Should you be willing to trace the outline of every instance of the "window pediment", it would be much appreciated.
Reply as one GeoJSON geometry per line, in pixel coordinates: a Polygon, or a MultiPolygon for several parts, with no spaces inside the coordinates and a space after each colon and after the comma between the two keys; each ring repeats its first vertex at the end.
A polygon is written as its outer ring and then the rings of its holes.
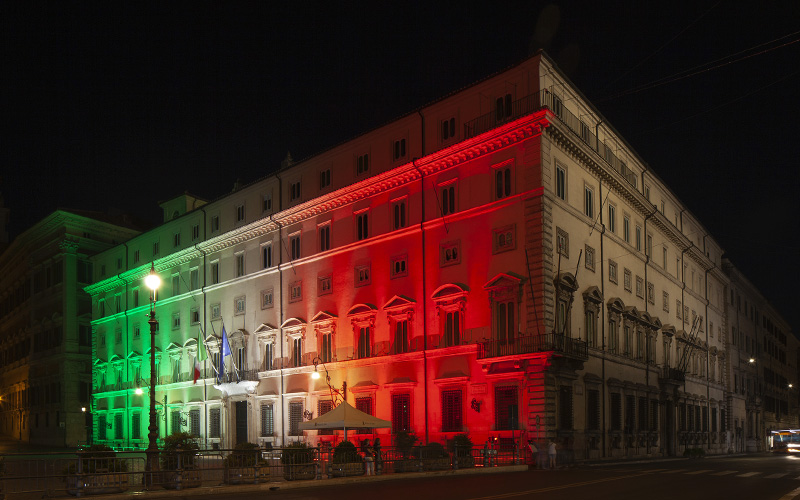
{"type": "Polygon", "coordinates": [[[584,291],[583,294],[584,301],[591,302],[595,304],[601,304],[603,299],[602,294],[598,287],[594,286],[591,286],[584,291]]]}
{"type": "Polygon", "coordinates": [[[662,325],[661,329],[663,335],[671,337],[675,336],[676,332],[676,331],[675,327],[669,324],[664,324],[666,325],[662,325]]]}
{"type": "Polygon", "coordinates": [[[416,306],[416,302],[412,299],[401,295],[394,295],[383,307],[383,309],[388,312],[397,312],[412,308],[416,306]]]}
{"type": "Polygon", "coordinates": [[[439,287],[434,291],[431,297],[435,302],[446,301],[450,301],[465,298],[469,291],[469,289],[466,285],[460,284],[454,284],[446,284],[439,287]]]}
{"type": "Polygon", "coordinates": [[[376,314],[377,309],[374,305],[368,304],[357,304],[350,308],[347,314],[348,317],[360,316],[372,314],[376,314]]]}
{"type": "Polygon", "coordinates": [[[314,324],[328,322],[334,322],[337,318],[336,316],[326,311],[320,311],[311,319],[311,323],[314,324]]]}
{"type": "Polygon", "coordinates": [[[555,286],[563,291],[573,292],[577,291],[578,287],[578,283],[575,277],[571,273],[567,272],[561,272],[558,276],[554,281],[555,286]]]}
{"type": "Polygon", "coordinates": [[[127,359],[132,360],[139,360],[143,357],[142,356],[139,352],[135,351],[130,351],[128,355],[127,354],[127,359]]]}
{"type": "Polygon", "coordinates": [[[268,333],[273,332],[278,328],[274,326],[269,324],[263,323],[257,327],[253,333],[257,335],[260,334],[268,333]]]}

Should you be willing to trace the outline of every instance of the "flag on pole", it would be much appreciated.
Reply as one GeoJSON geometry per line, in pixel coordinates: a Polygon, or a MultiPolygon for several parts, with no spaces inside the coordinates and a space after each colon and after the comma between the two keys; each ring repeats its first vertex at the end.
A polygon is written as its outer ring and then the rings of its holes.
{"type": "Polygon", "coordinates": [[[221,353],[219,363],[218,377],[219,383],[223,382],[224,375],[225,357],[231,355],[231,351],[226,331],[223,324],[222,331],[222,340],[221,353]]]}
{"type": "Polygon", "coordinates": [[[207,358],[207,354],[202,333],[202,332],[198,334],[198,339],[197,354],[195,358],[194,373],[194,383],[195,385],[201,373],[201,363],[207,358]]]}

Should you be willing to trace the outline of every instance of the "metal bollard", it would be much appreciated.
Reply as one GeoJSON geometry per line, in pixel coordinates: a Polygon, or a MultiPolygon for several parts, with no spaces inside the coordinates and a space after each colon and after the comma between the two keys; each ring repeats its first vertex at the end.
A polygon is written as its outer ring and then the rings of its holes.
{"type": "Polygon", "coordinates": [[[176,483],[176,489],[181,491],[182,487],[182,458],[181,447],[179,444],[176,449],[177,459],[176,483]]]}

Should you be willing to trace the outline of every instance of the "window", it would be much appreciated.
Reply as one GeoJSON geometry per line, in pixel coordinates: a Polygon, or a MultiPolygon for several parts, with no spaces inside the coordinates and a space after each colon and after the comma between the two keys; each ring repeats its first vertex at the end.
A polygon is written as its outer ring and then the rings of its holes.
{"type": "Polygon", "coordinates": [[[176,248],[180,246],[181,242],[181,236],[180,232],[176,232],[173,236],[173,247],[176,248]]]}
{"type": "Polygon", "coordinates": [[[240,277],[244,276],[245,272],[244,263],[244,254],[240,252],[235,255],[235,276],[240,277]]]}
{"type": "Polygon", "coordinates": [[[631,395],[626,395],[625,400],[625,432],[629,433],[633,432],[635,428],[636,418],[636,400],[635,396],[631,395]]]}
{"type": "Polygon", "coordinates": [[[594,193],[591,187],[587,186],[584,186],[584,213],[588,218],[594,219],[594,193]]]}
{"type": "Polygon", "coordinates": [[[330,239],[330,231],[331,227],[329,223],[318,227],[319,241],[319,248],[321,252],[325,251],[330,250],[331,246],[330,239]]]}
{"type": "Polygon", "coordinates": [[[609,281],[613,283],[617,283],[618,282],[617,273],[617,263],[614,261],[609,260],[609,281]]]}
{"type": "Polygon", "coordinates": [[[641,251],[641,233],[642,231],[640,226],[636,225],[635,230],[635,247],[637,251],[641,251]]]}
{"type": "Polygon", "coordinates": [[[173,275],[172,276],[172,296],[176,296],[180,294],[180,278],[179,274],[175,274],[173,275]]]}
{"type": "Polygon", "coordinates": [[[557,227],[556,230],[556,248],[557,252],[566,258],[569,258],[569,236],[567,232],[562,229],[557,227]]]}
{"type": "Polygon", "coordinates": [[[460,345],[461,341],[461,328],[460,311],[448,311],[445,315],[443,334],[443,341],[446,346],[453,346],[460,345]]]}
{"type": "Polygon", "coordinates": [[[265,345],[264,352],[263,369],[266,371],[274,369],[273,363],[274,357],[274,344],[271,342],[267,342],[265,345]]]}
{"type": "Polygon", "coordinates": [[[399,354],[409,352],[408,319],[404,319],[402,320],[398,320],[394,322],[394,354],[399,354]]]}
{"type": "Polygon", "coordinates": [[[370,265],[362,265],[360,266],[356,266],[355,271],[355,286],[357,287],[364,286],[370,284],[371,280],[370,265]]]}
{"type": "Polygon", "coordinates": [[[234,315],[241,315],[245,314],[245,296],[239,296],[234,299],[234,315]]]}
{"type": "Polygon", "coordinates": [[[172,410],[170,414],[171,420],[170,432],[174,434],[181,431],[181,416],[179,410],[172,410]]]}
{"type": "Polygon", "coordinates": [[[356,214],[356,239],[361,240],[365,239],[369,237],[369,225],[368,210],[360,213],[356,214]]]}
{"type": "Polygon", "coordinates": [[[302,355],[303,351],[302,346],[302,337],[297,337],[292,339],[291,362],[291,367],[298,367],[303,366],[302,359],[302,355]]]}
{"type": "Polygon", "coordinates": [[[652,257],[652,235],[648,234],[646,235],[645,244],[645,252],[648,257],[652,257]]]}
{"type": "Polygon", "coordinates": [[[513,182],[511,162],[505,162],[504,164],[494,167],[495,183],[495,196],[497,200],[510,196],[512,193],[513,182]]]}
{"type": "Polygon", "coordinates": [[[199,323],[200,319],[199,315],[199,311],[196,307],[192,307],[190,310],[190,323],[194,325],[199,323]]]}
{"type": "Polygon", "coordinates": [[[403,255],[401,256],[393,257],[391,261],[391,271],[390,269],[391,278],[399,277],[408,275],[407,256],[403,255]]]}
{"type": "Polygon", "coordinates": [[[441,187],[441,212],[443,216],[454,213],[456,210],[456,204],[455,187],[455,183],[452,183],[446,186],[441,187]]]}
{"type": "Polygon", "coordinates": [[[608,205],[608,228],[611,233],[616,233],[616,207],[613,205],[608,205]]]}
{"type": "Polygon", "coordinates": [[[667,270],[668,250],[665,246],[663,249],[662,247],[662,265],[665,271],[667,270]]]}
{"type": "MultiPolygon", "coordinates": [[[[140,338],[141,334],[141,328],[139,324],[135,324],[133,327],[133,338],[136,339],[140,338]]],[[[82,342],[81,341],[81,345],[87,345],[82,342]]]]}
{"type": "Polygon", "coordinates": [[[303,403],[298,401],[293,401],[289,403],[289,435],[294,436],[301,436],[303,432],[299,429],[299,425],[302,421],[303,411],[303,403]]]}
{"type": "Polygon", "coordinates": [[[154,242],[152,248],[152,255],[155,256],[159,255],[160,251],[160,242],[154,242]]]}
{"type": "Polygon", "coordinates": [[[676,300],[676,317],[677,319],[681,319],[682,317],[682,308],[681,301],[677,299],[676,300]]]}
{"type": "Polygon", "coordinates": [[[632,274],[630,270],[628,269],[624,269],[624,289],[629,292],[633,291],[632,290],[632,274]]]}
{"type": "Polygon", "coordinates": [[[503,96],[496,98],[496,121],[502,121],[511,117],[512,115],[512,98],[510,93],[508,93],[503,96]]]}
{"type": "Polygon", "coordinates": [[[644,281],[641,277],[637,276],[636,277],[636,293],[637,297],[644,298],[644,281]]]}
{"type": "Polygon", "coordinates": [[[221,432],[221,412],[220,408],[211,408],[209,411],[209,438],[220,438],[221,432]]]}
{"type": "Polygon", "coordinates": [[[320,356],[323,362],[328,363],[333,360],[332,332],[326,332],[321,335],[321,351],[320,356]]]}
{"type": "Polygon", "coordinates": [[[210,263],[210,270],[211,280],[212,284],[218,284],[219,282],[219,261],[215,261],[210,263]]]}
{"type": "Polygon", "coordinates": [[[460,262],[460,241],[443,242],[440,246],[440,266],[447,266],[457,264],[460,262]]]}
{"type": "Polygon", "coordinates": [[[372,345],[371,331],[369,326],[363,326],[361,327],[356,327],[357,331],[357,356],[359,359],[371,357],[372,345]]]}
{"type": "Polygon", "coordinates": [[[245,208],[244,204],[240,204],[235,207],[235,211],[236,221],[238,223],[244,222],[245,216],[245,208]]]}
{"type": "Polygon", "coordinates": [[[496,253],[514,249],[515,247],[515,229],[513,225],[511,225],[498,228],[493,230],[493,251],[496,253]]]}
{"type": "Polygon", "coordinates": [[[290,192],[289,201],[294,202],[299,201],[301,197],[301,183],[299,180],[290,184],[289,187],[290,192]]]}
{"type": "Polygon", "coordinates": [[[664,311],[668,313],[669,311],[669,294],[667,291],[663,291],[663,300],[662,307],[664,311]]]}
{"type": "Polygon", "coordinates": [[[121,344],[122,342],[122,329],[120,328],[116,328],[115,331],[115,344],[121,344]]]}
{"type": "Polygon", "coordinates": [[[189,418],[190,432],[192,436],[196,437],[200,437],[200,410],[196,408],[189,410],[189,418]]]}
{"type": "Polygon", "coordinates": [[[392,202],[392,214],[393,218],[392,225],[393,229],[395,230],[406,227],[407,223],[407,214],[406,205],[408,199],[405,198],[392,202]]]}
{"type": "Polygon", "coordinates": [[[332,279],[331,275],[326,275],[328,276],[323,276],[318,278],[318,295],[326,295],[332,293],[332,279]]]}
{"type": "Polygon", "coordinates": [[[557,165],[556,168],[556,196],[562,200],[566,200],[566,171],[564,167],[557,165]]]}
{"type": "Polygon", "coordinates": [[[172,330],[176,330],[180,329],[180,313],[175,311],[172,315],[172,330]]]}
{"type": "Polygon", "coordinates": [[[595,252],[593,247],[586,245],[585,248],[585,268],[593,272],[595,271],[595,252]]]}
{"type": "Polygon", "coordinates": [[[331,184],[331,169],[325,169],[320,172],[320,190],[330,186],[331,184]]]}
{"type": "Polygon", "coordinates": [[[613,320],[609,320],[609,350],[613,353],[617,352],[618,348],[618,331],[617,322],[613,320]]]}
{"type": "Polygon", "coordinates": [[[446,390],[442,391],[442,397],[441,401],[442,409],[442,432],[461,432],[463,427],[462,420],[462,392],[459,388],[455,390],[446,390]]]}
{"type": "MultiPolygon", "coordinates": [[[[140,252],[139,250],[135,250],[133,254],[133,260],[134,264],[139,264],[140,262],[140,252]]],[[[79,279],[78,281],[85,282],[89,281],[85,279],[84,280],[79,279]]]]}
{"type": "Polygon", "coordinates": [[[451,117],[442,121],[441,128],[442,133],[441,135],[442,141],[445,141],[454,137],[455,137],[456,128],[455,125],[455,118],[451,117]]]}
{"type": "Polygon", "coordinates": [[[270,194],[265,194],[262,198],[262,212],[271,212],[272,210],[272,195],[270,194]]]}
{"type": "Polygon", "coordinates": [[[290,283],[289,287],[290,293],[289,302],[296,302],[302,300],[302,281],[297,281],[290,283]]]}
{"type": "Polygon", "coordinates": [[[411,399],[410,394],[392,394],[391,399],[391,406],[392,432],[394,433],[411,431],[411,417],[410,407],[411,399]]]}
{"type": "Polygon", "coordinates": [[[192,241],[195,241],[199,239],[200,229],[200,228],[199,224],[194,224],[192,227],[192,241]]]}
{"type": "Polygon", "coordinates": [[[265,269],[272,267],[272,244],[266,244],[261,247],[262,259],[262,268],[265,269]]]}
{"type": "Polygon", "coordinates": [[[592,310],[585,310],[584,314],[585,316],[585,324],[584,324],[586,336],[586,341],[589,347],[593,347],[598,346],[597,337],[597,327],[596,329],[597,318],[596,313],[592,310]]]}
{"type": "Polygon", "coordinates": [[[221,304],[217,303],[216,304],[212,304],[210,307],[210,311],[211,319],[220,319],[221,317],[221,310],[220,305],[221,304]]]}
{"type": "Polygon", "coordinates": [[[271,308],[273,305],[273,289],[269,287],[269,289],[261,291],[261,308],[264,309],[271,308]]]}
{"type": "Polygon", "coordinates": [[[655,296],[654,285],[652,282],[648,282],[647,285],[647,301],[652,304],[655,304],[655,296]]]}
{"type": "Polygon", "coordinates": [[[141,413],[137,412],[132,414],[131,425],[132,439],[136,440],[141,439],[141,413]]]}
{"type": "MultiPolygon", "coordinates": [[[[374,411],[373,398],[370,396],[363,396],[359,397],[356,397],[355,401],[356,403],[356,409],[369,415],[373,415],[374,411]]],[[[372,428],[357,428],[356,431],[357,434],[365,434],[372,433],[372,428]]]]}
{"type": "Polygon", "coordinates": [[[191,290],[195,290],[199,288],[199,269],[197,268],[192,268],[190,271],[190,282],[191,290]]]}
{"type": "Polygon", "coordinates": [[[115,439],[120,440],[123,438],[123,421],[124,413],[116,413],[114,416],[115,439]]]}
{"type": "Polygon", "coordinates": [[[219,215],[215,215],[211,216],[211,232],[214,233],[219,231],[220,229],[220,222],[219,215]]]}
{"type": "Polygon", "coordinates": [[[406,157],[406,140],[404,137],[403,139],[395,140],[393,147],[393,161],[397,161],[406,157]]]}
{"type": "Polygon", "coordinates": [[[301,255],[301,245],[300,234],[299,232],[289,236],[290,249],[290,259],[293,260],[299,259],[301,255]]]}
{"type": "Polygon", "coordinates": [[[623,217],[623,236],[624,240],[626,243],[630,243],[630,219],[629,217],[626,213],[623,217]]]}
{"type": "Polygon", "coordinates": [[[494,304],[495,326],[495,337],[500,345],[513,345],[517,328],[515,320],[515,303],[512,299],[505,301],[499,301],[494,304]]]}
{"type": "Polygon", "coordinates": [[[573,427],[573,392],[571,386],[562,386],[559,388],[558,399],[559,425],[559,429],[564,430],[571,430],[573,427]]]}
{"type": "Polygon", "coordinates": [[[369,170],[369,154],[364,154],[357,157],[356,162],[356,175],[359,176],[368,172],[369,170]]]}
{"type": "Polygon", "coordinates": [[[518,388],[515,386],[497,386],[495,389],[495,430],[516,430],[519,426],[518,388]]]}

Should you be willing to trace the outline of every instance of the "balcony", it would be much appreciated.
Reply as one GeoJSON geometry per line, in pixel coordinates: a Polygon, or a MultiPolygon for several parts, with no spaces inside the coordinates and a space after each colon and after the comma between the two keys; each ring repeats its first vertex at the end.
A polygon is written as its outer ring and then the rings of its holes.
{"type": "Polygon", "coordinates": [[[526,115],[545,109],[551,110],[554,114],[578,139],[597,153],[600,158],[627,181],[632,187],[637,188],[637,176],[614,153],[611,149],[601,142],[587,124],[567,109],[559,97],[545,89],[512,102],[512,113],[498,120],[497,113],[492,111],[464,124],[464,134],[465,140],[471,138],[526,115]]]}
{"type": "Polygon", "coordinates": [[[496,340],[491,340],[478,343],[478,359],[483,359],[507,356],[548,352],[554,352],[564,356],[584,361],[588,360],[588,350],[586,342],[552,333],[541,335],[534,335],[519,337],[511,342],[503,342],[496,340]]]}
{"type": "Polygon", "coordinates": [[[658,381],[662,384],[668,384],[679,385],[685,383],[685,376],[684,372],[676,368],[667,367],[663,367],[658,381]]]}

